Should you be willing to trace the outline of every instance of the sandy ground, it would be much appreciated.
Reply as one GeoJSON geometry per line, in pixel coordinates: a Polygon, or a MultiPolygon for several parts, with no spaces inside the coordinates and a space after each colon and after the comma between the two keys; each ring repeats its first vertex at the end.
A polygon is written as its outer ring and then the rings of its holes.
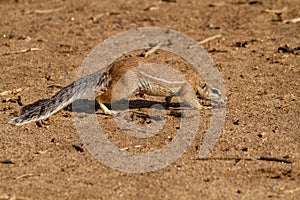
{"type": "MultiPolygon", "coordinates": [[[[60,1],[0,0],[0,90],[1,94],[0,113],[0,199],[222,199],[300,199],[300,89],[300,69],[299,65],[300,43],[300,23],[283,23],[287,20],[300,17],[300,4],[298,0],[283,1],[261,0],[256,1],[242,0],[207,1],[180,0],[176,2],[131,0],[125,1],[60,1]],[[134,174],[123,172],[107,167],[92,156],[79,138],[71,117],[74,113],[69,110],[64,110],[54,115],[43,125],[32,123],[18,127],[6,123],[20,112],[22,102],[25,106],[39,99],[50,97],[59,90],[59,86],[64,86],[75,80],[81,64],[90,51],[99,43],[109,37],[126,30],[150,26],[169,28],[185,34],[199,42],[216,34],[222,36],[202,44],[217,65],[223,79],[228,100],[225,126],[215,148],[204,160],[197,160],[198,151],[209,122],[207,117],[200,118],[204,125],[198,131],[195,139],[186,153],[169,166],[152,172],[134,174]]],[[[109,139],[123,148],[136,149],[140,141],[123,135],[120,130],[106,127],[114,127],[112,118],[98,112],[97,117],[105,129],[109,139]]],[[[139,151],[148,151],[160,148],[169,143],[170,138],[164,131],[161,135],[145,142],[146,147],[139,151]]],[[[165,129],[173,130],[177,120],[169,116],[165,129]]],[[[163,59],[164,55],[159,52],[152,55],[154,59],[163,59]]],[[[205,116],[209,116],[208,111],[200,111],[205,116]]],[[[171,138],[176,135],[171,131],[171,138]]],[[[146,113],[148,108],[142,108],[146,113]]]]}

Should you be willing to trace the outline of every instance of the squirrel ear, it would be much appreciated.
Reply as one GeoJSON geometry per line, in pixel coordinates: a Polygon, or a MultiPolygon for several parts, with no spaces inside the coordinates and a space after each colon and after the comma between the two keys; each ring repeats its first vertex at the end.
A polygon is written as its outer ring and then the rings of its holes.
{"type": "Polygon", "coordinates": [[[203,90],[204,89],[207,87],[207,84],[204,82],[205,83],[201,83],[200,86],[203,90]]]}
{"type": "Polygon", "coordinates": [[[198,84],[200,85],[196,85],[196,94],[200,96],[201,99],[208,99],[208,87],[206,83],[205,82],[203,83],[198,84]]]}

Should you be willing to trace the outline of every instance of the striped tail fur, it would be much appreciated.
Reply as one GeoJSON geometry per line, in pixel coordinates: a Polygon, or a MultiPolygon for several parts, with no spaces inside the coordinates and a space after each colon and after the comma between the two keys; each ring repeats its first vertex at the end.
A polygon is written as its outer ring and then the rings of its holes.
{"type": "Polygon", "coordinates": [[[84,96],[89,93],[94,92],[99,88],[102,88],[107,86],[109,80],[106,72],[102,73],[97,73],[85,76],[65,87],[58,92],[52,97],[48,99],[44,99],[23,107],[20,116],[19,116],[8,121],[8,123],[18,126],[35,121],[47,118],[65,107],[70,104],[74,101],[84,96]]]}

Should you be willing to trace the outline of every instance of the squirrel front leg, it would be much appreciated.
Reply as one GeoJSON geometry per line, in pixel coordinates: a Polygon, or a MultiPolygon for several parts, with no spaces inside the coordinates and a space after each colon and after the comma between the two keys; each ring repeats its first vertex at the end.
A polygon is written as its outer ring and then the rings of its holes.
{"type": "Polygon", "coordinates": [[[111,110],[108,108],[106,108],[108,107],[99,100],[102,98],[97,98],[96,96],[96,101],[99,105],[101,109],[104,113],[104,114],[113,116],[118,114],[118,112],[116,111],[111,110]]]}
{"type": "Polygon", "coordinates": [[[194,89],[188,84],[186,83],[182,85],[178,93],[178,95],[186,104],[192,108],[200,109],[204,107],[199,103],[199,102],[195,94],[195,93],[194,89]]]}

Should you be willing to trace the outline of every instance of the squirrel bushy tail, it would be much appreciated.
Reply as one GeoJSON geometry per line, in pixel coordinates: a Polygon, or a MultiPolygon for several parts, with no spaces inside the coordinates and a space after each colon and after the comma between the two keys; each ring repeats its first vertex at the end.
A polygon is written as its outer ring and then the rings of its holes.
{"type": "Polygon", "coordinates": [[[65,87],[58,92],[52,97],[48,99],[43,99],[31,104],[24,107],[21,112],[21,115],[8,121],[8,123],[13,124],[18,126],[34,121],[36,121],[47,118],[65,107],[74,101],[84,96],[89,93],[94,92],[100,88],[106,87],[108,83],[108,77],[106,72],[102,73],[97,73],[85,76],[65,87]]]}

